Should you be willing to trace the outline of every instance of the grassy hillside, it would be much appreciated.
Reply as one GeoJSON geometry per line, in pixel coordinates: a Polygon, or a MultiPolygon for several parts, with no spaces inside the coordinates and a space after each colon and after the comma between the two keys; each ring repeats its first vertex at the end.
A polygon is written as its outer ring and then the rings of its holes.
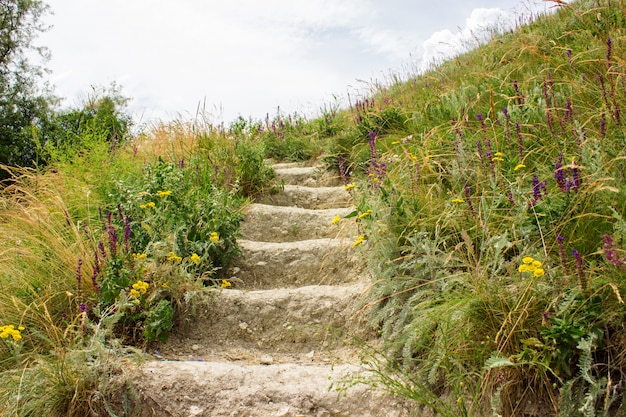
{"type": "Polygon", "coordinates": [[[372,87],[371,94],[355,98],[348,109],[324,108],[321,117],[310,121],[296,115],[280,115],[260,121],[240,119],[225,128],[205,124],[180,122],[154,127],[115,146],[93,132],[84,134],[77,147],[49,149],[50,169],[35,171],[13,170],[13,182],[2,191],[0,210],[0,284],[0,410],[3,415],[87,415],[90,409],[107,416],[123,363],[111,358],[166,338],[171,328],[192,313],[194,296],[209,286],[231,286],[219,273],[237,253],[236,239],[243,205],[254,196],[277,187],[263,158],[295,160],[321,156],[353,192],[358,209],[342,221],[358,221],[362,236],[354,243],[367,261],[375,281],[364,306],[373,306],[371,320],[380,330],[383,346],[379,351],[363,345],[363,356],[378,369],[371,381],[446,415],[527,415],[598,416],[622,414],[626,343],[624,328],[626,279],[626,195],[624,109],[626,102],[626,9],[622,1],[590,0],[558,5],[556,14],[538,18],[424,74],[372,87]]]}

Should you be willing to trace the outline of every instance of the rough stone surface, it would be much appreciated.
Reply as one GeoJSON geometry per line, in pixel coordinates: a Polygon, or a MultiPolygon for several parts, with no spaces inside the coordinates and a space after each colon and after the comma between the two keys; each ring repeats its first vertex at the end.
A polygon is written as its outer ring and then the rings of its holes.
{"type": "Polygon", "coordinates": [[[359,351],[353,342],[354,338],[376,344],[375,332],[368,327],[362,297],[371,281],[361,272],[362,266],[352,245],[358,229],[346,218],[336,225],[330,224],[335,215],[343,217],[353,209],[350,194],[340,186],[326,186],[338,183],[319,168],[294,164],[281,164],[274,167],[285,183],[284,191],[248,208],[243,228],[244,239],[238,241],[244,253],[230,270],[233,288],[209,292],[197,306],[196,316],[173,333],[169,342],[158,346],[153,352],[155,359],[133,369],[133,383],[142,405],[141,416],[170,417],[212,416],[219,417],[414,417],[416,412],[405,401],[363,384],[352,384],[355,379],[368,376],[368,370],[360,365],[359,351]],[[342,381],[348,389],[339,391],[342,381]]]}

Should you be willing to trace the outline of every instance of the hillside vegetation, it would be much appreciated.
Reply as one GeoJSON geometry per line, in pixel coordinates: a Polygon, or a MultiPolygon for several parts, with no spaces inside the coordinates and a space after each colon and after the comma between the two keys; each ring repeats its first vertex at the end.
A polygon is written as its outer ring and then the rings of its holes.
{"type": "Polygon", "coordinates": [[[357,210],[339,221],[357,221],[361,235],[355,242],[374,279],[363,307],[379,330],[383,347],[362,346],[363,357],[375,370],[367,381],[409,398],[443,416],[508,415],[625,416],[626,334],[624,330],[626,279],[626,138],[622,110],[626,105],[626,6],[618,0],[579,0],[569,4],[553,1],[556,13],[537,18],[421,75],[397,77],[385,85],[375,84],[345,110],[326,106],[316,120],[280,114],[262,121],[239,119],[226,128],[199,121],[153,126],[137,136],[114,137],[96,120],[75,134],[42,144],[41,152],[49,167],[36,170],[6,168],[12,175],[0,198],[0,410],[3,415],[112,415],[132,403],[132,390],[121,389],[119,380],[132,353],[166,340],[172,328],[193,315],[194,299],[208,287],[237,287],[220,274],[239,251],[236,242],[244,204],[279,187],[266,160],[323,159],[353,193],[357,210]]]}

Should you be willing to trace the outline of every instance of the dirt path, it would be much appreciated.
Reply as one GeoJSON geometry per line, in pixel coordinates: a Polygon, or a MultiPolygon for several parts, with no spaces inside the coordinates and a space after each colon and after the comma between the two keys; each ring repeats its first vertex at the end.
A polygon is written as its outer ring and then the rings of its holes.
{"type": "Polygon", "coordinates": [[[147,362],[138,370],[133,382],[140,393],[146,416],[310,417],[407,417],[409,413],[403,402],[365,385],[357,385],[343,392],[330,389],[332,383],[364,372],[358,357],[359,351],[349,342],[353,336],[374,340],[373,332],[369,331],[363,314],[356,314],[369,280],[363,277],[361,265],[352,248],[356,230],[348,220],[332,226],[334,216],[344,216],[351,211],[351,197],[335,179],[321,175],[319,169],[291,164],[275,165],[276,172],[287,182],[284,191],[248,208],[242,230],[242,256],[229,271],[236,288],[214,292],[199,310],[192,323],[172,336],[171,341],[160,347],[161,360],[147,362]]]}

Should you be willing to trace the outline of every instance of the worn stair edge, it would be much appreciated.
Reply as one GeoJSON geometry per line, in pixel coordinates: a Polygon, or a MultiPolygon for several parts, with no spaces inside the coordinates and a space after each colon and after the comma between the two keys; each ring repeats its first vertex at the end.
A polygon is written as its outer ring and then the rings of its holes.
{"type": "Polygon", "coordinates": [[[267,204],[281,206],[290,206],[302,208],[313,209],[342,208],[353,206],[353,200],[351,194],[342,187],[310,187],[286,184],[281,192],[275,194],[262,197],[258,202],[263,204],[267,204]]]}
{"type": "MultiPolygon", "coordinates": [[[[212,291],[187,324],[176,331],[170,341],[159,348],[161,354],[167,357],[185,358],[189,357],[208,358],[222,357],[229,360],[236,360],[237,350],[257,350],[257,355],[266,356],[292,354],[296,358],[302,358],[304,354],[314,352],[332,359],[332,354],[328,349],[339,348],[344,359],[348,354],[356,355],[353,341],[375,339],[375,330],[367,324],[367,311],[360,303],[368,287],[362,282],[346,286],[311,286],[253,291],[227,290],[212,291]]],[[[240,359],[254,360],[254,355],[244,355],[240,359]]]]}
{"type": "Polygon", "coordinates": [[[333,383],[368,375],[363,367],[352,365],[297,365],[291,364],[267,365],[246,365],[218,362],[174,362],[158,361],[146,363],[141,369],[135,370],[134,386],[146,405],[143,415],[159,417],[199,416],[240,417],[270,416],[283,417],[320,417],[324,416],[349,417],[380,417],[380,410],[384,410],[386,417],[408,417],[410,413],[403,399],[390,396],[367,385],[357,384],[341,392],[333,387],[333,383]],[[262,376],[251,383],[249,376],[253,373],[262,376]]]}
{"type": "Polygon", "coordinates": [[[342,184],[342,178],[338,175],[327,171],[324,167],[318,166],[302,167],[298,167],[273,168],[277,175],[278,179],[284,181],[285,184],[307,186],[311,187],[332,186],[338,186],[342,184]]]}
{"type": "Polygon", "coordinates": [[[322,284],[341,284],[355,281],[364,268],[363,262],[353,249],[351,240],[343,239],[322,238],[291,242],[266,242],[239,240],[238,243],[242,251],[242,255],[233,261],[233,266],[228,269],[227,275],[234,284],[240,288],[253,289],[292,287],[322,284]]]}
{"type": "Polygon", "coordinates": [[[327,238],[336,238],[342,236],[354,236],[357,232],[356,222],[342,218],[353,211],[353,207],[325,209],[318,210],[260,204],[252,204],[245,209],[245,220],[241,226],[242,239],[247,240],[270,242],[280,242],[327,238]],[[337,224],[333,224],[334,216],[339,216],[340,220],[337,224]]]}

